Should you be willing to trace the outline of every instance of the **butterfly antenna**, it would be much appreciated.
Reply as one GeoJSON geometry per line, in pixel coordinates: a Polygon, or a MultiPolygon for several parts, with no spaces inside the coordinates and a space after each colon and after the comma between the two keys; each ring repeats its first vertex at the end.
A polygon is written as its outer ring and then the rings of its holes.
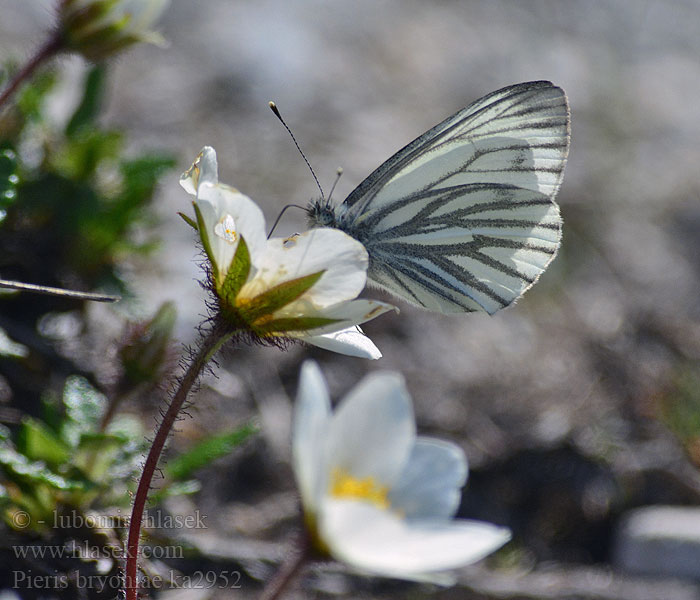
{"type": "Polygon", "coordinates": [[[269,107],[283,125],[291,137],[298,151],[302,157],[310,171],[321,194],[321,199],[326,199],[319,181],[310,163],[300,147],[293,133],[282,117],[276,105],[273,101],[269,101],[269,107]]]}
{"type": "Polygon", "coordinates": [[[331,198],[336,187],[343,173],[343,171],[342,167],[338,167],[338,168],[336,172],[336,178],[333,184],[328,197],[328,202],[330,202],[331,198]]]}
{"type": "Polygon", "coordinates": [[[286,210],[292,207],[298,208],[302,210],[306,210],[306,208],[302,206],[295,204],[288,204],[282,208],[274,223],[267,236],[268,240],[272,234],[286,210]]]}

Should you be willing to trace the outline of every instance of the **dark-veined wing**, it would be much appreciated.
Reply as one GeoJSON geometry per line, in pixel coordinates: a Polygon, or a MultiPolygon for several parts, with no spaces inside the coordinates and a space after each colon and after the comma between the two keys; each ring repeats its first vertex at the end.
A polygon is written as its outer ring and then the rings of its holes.
{"type": "Polygon", "coordinates": [[[561,221],[554,197],[560,185],[569,145],[569,111],[564,91],[546,81],[517,84],[494,92],[445,120],[396,153],[359,185],[338,209],[338,226],[366,245],[370,258],[369,277],[374,283],[427,309],[445,313],[484,310],[490,314],[510,304],[530,287],[556,254],[561,238],[561,221]]]}

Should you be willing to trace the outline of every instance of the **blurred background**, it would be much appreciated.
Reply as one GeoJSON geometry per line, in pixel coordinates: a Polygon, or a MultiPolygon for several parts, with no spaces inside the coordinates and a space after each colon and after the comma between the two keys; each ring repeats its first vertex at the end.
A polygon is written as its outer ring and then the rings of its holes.
{"type": "MultiPolygon", "coordinates": [[[[162,563],[184,572],[210,565],[244,572],[243,589],[181,589],[184,598],[253,598],[296,526],[296,501],[289,463],[289,422],[301,360],[311,357],[320,362],[337,400],[367,371],[392,368],[405,374],[422,433],[453,440],[466,450],[471,470],[459,515],[507,525],[514,531],[514,541],[485,564],[462,570],[459,586],[450,590],[349,576],[340,567],[322,566],[308,572],[296,593],[298,598],[574,598],[683,600],[700,597],[700,407],[700,109],[700,4],[693,0],[575,0],[471,1],[357,0],[353,2],[245,0],[173,1],[160,26],[168,47],[139,45],[108,64],[102,126],[124,130],[126,156],[155,151],[172,156],[149,209],[155,217],[132,233],[159,242],[147,257],[122,255],[116,267],[131,295],[118,308],[92,305],[80,309],[80,327],[70,326],[76,310],[52,309],[52,345],[59,363],[67,354],[96,387],[109,378],[104,365],[126,319],[146,319],[166,300],[176,307],[175,349],[196,339],[196,326],[206,313],[194,235],[175,213],[189,210],[189,197],[179,188],[178,177],[205,144],[217,149],[220,178],[260,203],[270,224],[286,203],[305,203],[318,195],[312,176],[266,102],[275,100],[327,192],[340,165],[345,170],[333,196],[340,201],[380,163],[434,124],[496,88],[527,80],[549,79],[566,90],[572,110],[571,151],[559,199],[564,221],[563,249],[537,285],[515,306],[495,315],[439,316],[400,303],[401,314],[384,316],[363,327],[385,356],[374,363],[293,345],[288,351],[248,347],[224,353],[173,437],[169,453],[186,451],[207,435],[258,418],[261,433],[197,472],[198,492],[163,501],[171,515],[199,510],[210,519],[204,531],[174,532],[198,549],[193,558],[162,563]],[[657,512],[638,512],[638,508],[666,506],[657,512]]],[[[54,1],[0,0],[0,56],[22,63],[40,43],[53,21],[54,1]]],[[[56,63],[60,78],[48,99],[49,120],[64,121],[75,111],[89,66],[81,58],[63,58],[56,63]]],[[[157,393],[129,398],[119,409],[138,418],[148,432],[158,409],[157,393]]],[[[290,209],[276,232],[282,236],[305,228],[304,214],[290,209]]],[[[11,416],[27,409],[18,391],[4,394],[0,410],[11,416]]],[[[45,385],[63,388],[60,376],[45,385]]]]}

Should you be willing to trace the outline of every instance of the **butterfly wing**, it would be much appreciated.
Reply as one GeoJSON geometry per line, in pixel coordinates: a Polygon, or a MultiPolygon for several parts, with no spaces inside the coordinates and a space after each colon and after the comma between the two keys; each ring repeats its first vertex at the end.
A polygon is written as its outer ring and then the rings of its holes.
{"type": "Polygon", "coordinates": [[[492,314],[520,297],[536,280],[555,256],[561,240],[561,218],[553,199],[560,185],[569,145],[569,111],[564,91],[549,82],[539,81],[515,85],[493,92],[435,126],[391,157],[358,186],[337,210],[337,226],[364,243],[370,256],[369,278],[372,282],[426,309],[446,313],[482,310],[492,314]]]}

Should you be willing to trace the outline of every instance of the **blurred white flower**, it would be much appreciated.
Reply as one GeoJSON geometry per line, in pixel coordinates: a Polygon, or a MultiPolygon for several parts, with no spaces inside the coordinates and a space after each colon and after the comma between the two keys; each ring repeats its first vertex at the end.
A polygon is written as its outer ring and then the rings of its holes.
{"type": "Polygon", "coordinates": [[[190,168],[182,176],[180,182],[184,189],[193,195],[196,220],[186,219],[198,232],[211,266],[212,286],[217,296],[222,317],[236,328],[249,331],[261,338],[287,337],[296,339],[344,354],[378,359],[381,354],[374,344],[356,326],[396,307],[377,301],[355,299],[365,286],[368,257],[363,245],[339,230],[320,228],[286,238],[267,238],[263,213],[253,201],[233,188],[218,182],[216,153],[211,147],[205,147],[190,168]]]}
{"type": "Polygon", "coordinates": [[[88,59],[94,61],[100,61],[138,42],[145,42],[163,45],[164,39],[152,29],[169,4],[169,0],[63,0],[59,7],[59,27],[63,43],[66,49],[80,53],[88,59]]]}
{"type": "Polygon", "coordinates": [[[467,463],[463,452],[454,444],[426,437],[417,437],[412,405],[401,376],[391,372],[379,372],[367,376],[344,399],[332,413],[327,387],[317,364],[307,360],[302,368],[294,420],[293,441],[293,464],[302,500],[306,524],[316,549],[361,571],[403,579],[432,581],[444,584],[452,582],[448,571],[480,560],[510,540],[510,530],[484,522],[452,519],[459,505],[461,489],[467,478],[467,463]]]}

